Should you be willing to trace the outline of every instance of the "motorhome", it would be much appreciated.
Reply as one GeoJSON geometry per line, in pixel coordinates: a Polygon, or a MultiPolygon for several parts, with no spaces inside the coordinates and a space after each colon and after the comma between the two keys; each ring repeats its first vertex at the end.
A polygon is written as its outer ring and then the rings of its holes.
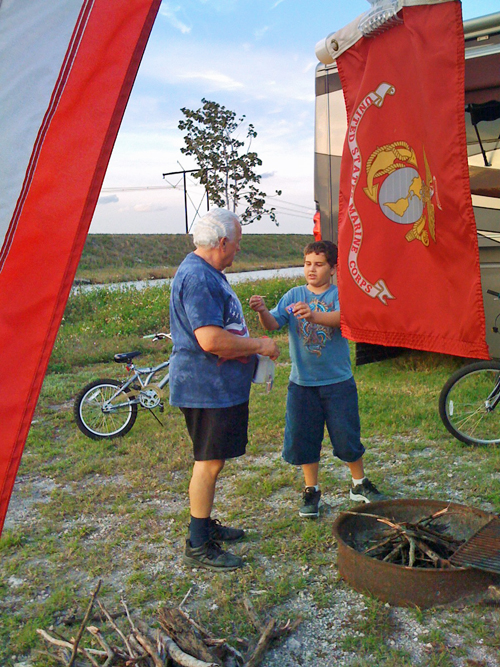
{"type": "MultiPolygon", "coordinates": [[[[495,333],[494,328],[500,328],[500,302],[487,293],[488,288],[500,292],[500,12],[464,21],[465,55],[465,119],[471,193],[477,229],[484,303],[486,318],[487,341],[492,358],[500,358],[500,333],[495,333]]],[[[321,233],[324,239],[337,240],[340,164],[347,124],[344,102],[337,66],[333,61],[329,62],[320,43],[317,48],[318,58],[324,60],[316,68],[315,172],[315,198],[320,217],[321,233]]]]}

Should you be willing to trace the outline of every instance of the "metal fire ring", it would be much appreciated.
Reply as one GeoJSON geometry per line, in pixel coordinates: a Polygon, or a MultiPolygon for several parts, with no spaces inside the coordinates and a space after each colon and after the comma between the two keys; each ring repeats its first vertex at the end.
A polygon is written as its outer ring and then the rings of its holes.
{"type": "Polygon", "coordinates": [[[458,504],[433,500],[406,499],[382,501],[355,507],[350,514],[340,513],[333,525],[333,533],[338,545],[338,568],[340,576],[357,591],[368,594],[396,606],[410,606],[426,608],[449,603],[485,591],[489,586],[500,582],[499,576],[468,567],[452,569],[436,569],[412,568],[378,560],[361,552],[367,536],[374,532],[374,519],[363,517],[363,513],[376,514],[397,522],[404,521],[414,522],[446,507],[450,507],[450,513],[444,514],[440,521],[449,523],[451,533],[461,539],[467,540],[495,515],[458,504]]]}

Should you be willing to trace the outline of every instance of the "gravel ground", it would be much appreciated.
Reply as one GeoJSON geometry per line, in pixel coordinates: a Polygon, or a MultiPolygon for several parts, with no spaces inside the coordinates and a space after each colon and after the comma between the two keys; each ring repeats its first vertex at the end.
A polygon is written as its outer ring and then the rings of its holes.
{"type": "MultiPolygon", "coordinates": [[[[333,594],[332,605],[326,609],[318,609],[308,595],[294,603],[291,607],[308,617],[292,636],[270,650],[262,663],[262,667],[301,667],[305,665],[314,665],[318,667],[340,667],[353,665],[359,658],[351,651],[342,650],[342,644],[348,636],[361,638],[362,633],[354,631],[356,618],[362,619],[367,609],[364,597],[349,589],[340,589],[333,594]]],[[[432,630],[441,625],[446,616],[453,617],[454,610],[439,613],[440,620],[424,625],[416,620],[412,610],[388,606],[391,625],[391,635],[387,642],[392,649],[405,651],[411,658],[410,665],[453,665],[453,667],[499,667],[500,657],[497,650],[484,647],[482,640],[472,642],[467,638],[449,631],[446,637],[446,645],[450,648],[459,648],[463,655],[449,662],[432,662],[432,658],[444,650],[431,639],[426,642],[426,635],[432,636],[432,630]]],[[[375,655],[366,659],[366,664],[378,665],[375,655]]],[[[498,619],[498,610],[494,613],[498,619]]]]}
{"type": "MultiPolygon", "coordinates": [[[[375,629],[366,624],[374,603],[339,580],[332,585],[332,571],[336,574],[336,547],[333,547],[320,568],[301,567],[310,582],[309,587],[290,596],[286,603],[270,612],[282,618],[301,616],[304,620],[293,634],[271,646],[262,663],[262,667],[300,667],[304,665],[320,667],[336,667],[355,665],[441,667],[500,667],[500,655],[492,642],[484,641],[477,629],[478,616],[486,628],[495,628],[498,634],[500,608],[500,588],[494,587],[484,596],[422,614],[413,610],[378,604],[386,612],[382,642],[389,651],[394,650],[395,656],[405,654],[408,662],[378,662],[377,657],[364,651],[361,658],[353,647],[375,629]],[[315,591],[327,589],[328,601],[318,605],[315,591]]],[[[166,517],[179,510],[186,500],[163,491],[156,497],[145,501],[138,496],[137,501],[154,510],[155,520],[162,523],[167,544],[148,544],[140,533],[134,537],[134,544],[151,554],[147,564],[148,572],[153,575],[167,571],[180,581],[187,574],[181,560],[183,541],[175,531],[174,519],[166,517]]],[[[52,478],[20,475],[17,480],[6,522],[6,529],[18,529],[40,521],[37,510],[48,502],[54,489],[61,488],[52,478]]],[[[111,512],[95,516],[88,514],[63,522],[61,536],[79,526],[90,526],[92,530],[86,539],[89,543],[105,543],[124,517],[111,512]]],[[[246,457],[244,462],[234,464],[233,472],[221,479],[217,498],[221,506],[232,497],[234,481],[250,463],[262,469],[275,467],[278,454],[261,457],[246,457]]],[[[216,580],[205,574],[201,579],[194,569],[192,573],[193,593],[185,606],[189,612],[196,613],[197,605],[209,605],[213,587],[224,581],[224,575],[218,575],[216,580]]],[[[124,547],[122,554],[116,554],[116,567],[111,577],[105,580],[106,586],[118,593],[126,593],[128,578],[133,571],[133,564],[124,547]]],[[[17,572],[6,579],[7,596],[0,604],[4,611],[20,607],[24,602],[18,593],[29,578],[29,572],[17,572]]],[[[242,554],[251,549],[260,564],[264,564],[271,582],[282,576],[281,562],[259,554],[258,541],[252,540],[237,547],[242,554]]],[[[286,486],[262,501],[270,511],[286,506],[291,513],[296,513],[297,498],[294,490],[286,486]]],[[[321,521],[332,521],[345,501],[345,488],[339,488],[338,492],[325,493],[325,510],[321,521]]],[[[84,482],[90,485],[109,485],[127,487],[128,481],[120,476],[108,477],[93,475],[84,482]]],[[[7,664],[17,667],[32,667],[33,663],[28,655],[7,664]]],[[[42,602],[49,596],[52,583],[48,580],[46,589],[38,591],[38,599],[42,602]]],[[[79,573],[83,588],[89,584],[83,571],[79,573]]],[[[252,535],[251,517],[243,525],[252,535]]],[[[44,558],[43,549],[40,553],[40,563],[44,558]]],[[[154,605],[148,603],[150,613],[154,605]]],[[[257,597],[260,591],[251,591],[257,597]]]]}

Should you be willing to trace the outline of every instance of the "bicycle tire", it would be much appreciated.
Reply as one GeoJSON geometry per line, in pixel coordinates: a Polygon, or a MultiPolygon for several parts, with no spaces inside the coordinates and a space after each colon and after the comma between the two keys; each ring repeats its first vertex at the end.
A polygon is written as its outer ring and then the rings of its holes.
{"type": "Polygon", "coordinates": [[[498,444],[500,440],[500,405],[489,412],[486,403],[488,398],[495,387],[500,381],[500,362],[494,361],[479,361],[467,365],[452,374],[443,387],[439,399],[439,412],[441,420],[448,431],[459,441],[472,445],[485,445],[498,444]]]}
{"type": "MultiPolygon", "coordinates": [[[[137,404],[130,403],[114,412],[102,412],[102,404],[112,396],[122,383],[112,379],[98,379],[86,385],[75,398],[74,407],[74,416],[78,427],[82,433],[93,440],[108,439],[124,436],[133,426],[137,417],[137,404]]],[[[128,387],[124,392],[129,393],[128,387]]],[[[122,396],[119,401],[123,402],[122,396]]]]}

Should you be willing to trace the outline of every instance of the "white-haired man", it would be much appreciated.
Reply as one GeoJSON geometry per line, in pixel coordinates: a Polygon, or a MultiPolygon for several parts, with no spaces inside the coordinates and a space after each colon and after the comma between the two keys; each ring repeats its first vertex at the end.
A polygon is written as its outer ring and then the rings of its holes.
{"type": "Polygon", "coordinates": [[[217,478],[226,460],[244,455],[247,443],[248,407],[251,382],[257,353],[276,359],[280,352],[272,339],[249,337],[240,302],[222,272],[231,265],[239,249],[242,232],[238,216],[225,209],[212,209],[199,220],[194,229],[193,238],[196,250],[188,255],[179,266],[172,284],[170,306],[170,324],[174,344],[170,369],[170,403],[182,410],[192,442],[195,461],[189,488],[191,520],[184,556],[186,564],[217,570],[232,570],[242,566],[242,558],[222,549],[218,543],[237,541],[245,535],[243,530],[227,527],[211,517],[217,478]]]}

